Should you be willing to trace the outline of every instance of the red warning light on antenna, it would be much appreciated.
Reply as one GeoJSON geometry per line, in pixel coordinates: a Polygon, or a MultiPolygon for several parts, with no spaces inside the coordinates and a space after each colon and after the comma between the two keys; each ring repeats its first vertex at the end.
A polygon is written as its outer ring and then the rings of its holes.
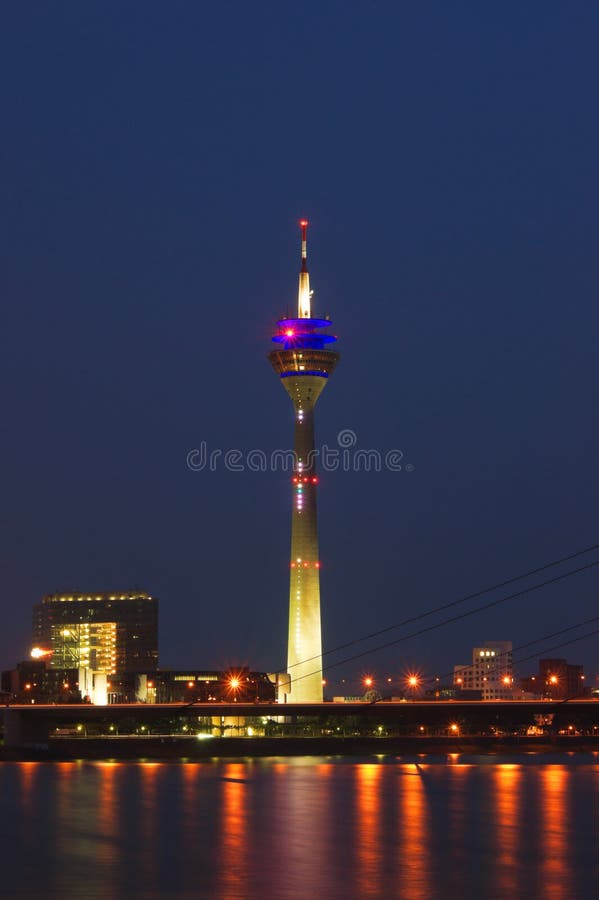
{"type": "Polygon", "coordinates": [[[301,227],[307,227],[309,223],[308,224],[308,220],[304,219],[301,219],[299,223],[301,227]]]}

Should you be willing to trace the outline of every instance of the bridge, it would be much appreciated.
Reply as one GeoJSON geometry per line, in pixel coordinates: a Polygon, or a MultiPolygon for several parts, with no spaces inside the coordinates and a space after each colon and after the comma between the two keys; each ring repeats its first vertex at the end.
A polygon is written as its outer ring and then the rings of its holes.
{"type": "Polygon", "coordinates": [[[571,731],[588,735],[599,735],[599,699],[584,698],[564,701],[528,700],[463,701],[455,700],[384,702],[319,703],[283,704],[272,702],[237,703],[231,702],[148,704],[139,703],[98,706],[87,704],[52,705],[32,704],[28,705],[12,704],[1,708],[4,730],[4,746],[11,749],[41,747],[66,732],[83,737],[107,737],[120,733],[124,741],[126,733],[137,736],[149,736],[154,732],[180,734],[186,724],[189,734],[215,729],[221,735],[243,728],[259,722],[258,731],[266,724],[270,727],[270,734],[299,737],[303,734],[313,736],[334,735],[338,732],[364,735],[380,733],[391,736],[442,735],[525,734],[528,727],[543,722],[554,733],[571,731]]]}

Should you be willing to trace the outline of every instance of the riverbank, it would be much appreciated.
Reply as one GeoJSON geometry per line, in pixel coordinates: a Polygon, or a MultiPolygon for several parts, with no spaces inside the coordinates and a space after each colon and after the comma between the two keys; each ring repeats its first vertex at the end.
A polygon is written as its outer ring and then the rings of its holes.
{"type": "Polygon", "coordinates": [[[0,748],[0,761],[24,761],[31,760],[64,761],[81,759],[92,760],[197,760],[212,758],[234,758],[292,756],[360,756],[379,755],[412,756],[422,754],[444,755],[455,754],[477,754],[497,756],[518,753],[599,753],[599,737],[579,735],[423,737],[416,736],[394,737],[330,737],[272,738],[254,737],[198,738],[194,736],[71,738],[52,739],[46,744],[37,744],[21,748],[0,748]]]}

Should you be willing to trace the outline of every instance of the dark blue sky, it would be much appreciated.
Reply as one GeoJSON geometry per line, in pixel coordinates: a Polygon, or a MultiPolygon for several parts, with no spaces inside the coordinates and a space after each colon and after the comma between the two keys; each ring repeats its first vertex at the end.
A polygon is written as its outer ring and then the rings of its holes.
{"type": "MultiPolygon", "coordinates": [[[[334,318],[342,360],[318,407],[318,438],[334,447],[339,429],[353,428],[362,448],[401,448],[413,473],[329,473],[321,479],[320,509],[324,641],[328,647],[597,541],[599,224],[598,9],[594,4],[435,2],[278,2],[5,4],[0,13],[2,383],[0,661],[6,668],[29,651],[31,606],[48,590],[143,587],[161,597],[161,659],[164,665],[219,667],[235,661],[266,669],[285,664],[290,495],[287,475],[188,471],[185,455],[204,439],[210,448],[273,449],[292,442],[292,407],[266,360],[273,321],[296,296],[299,216],[310,218],[310,265],[317,312],[334,318]]],[[[355,671],[398,672],[416,663],[430,674],[469,660],[472,645],[484,639],[529,640],[595,613],[599,577],[592,573],[356,664],[355,671]]],[[[598,638],[563,652],[599,672],[598,638]]]]}

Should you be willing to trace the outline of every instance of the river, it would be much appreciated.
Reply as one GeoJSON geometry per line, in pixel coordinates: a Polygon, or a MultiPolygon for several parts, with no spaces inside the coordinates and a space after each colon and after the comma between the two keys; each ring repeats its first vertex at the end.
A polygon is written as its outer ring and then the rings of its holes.
{"type": "Polygon", "coordinates": [[[499,757],[488,756],[329,758],[274,758],[195,762],[25,762],[0,764],[0,896],[8,898],[116,898],[209,898],[213,900],[428,900],[468,900],[474,898],[539,898],[545,900],[586,900],[599,896],[599,755],[590,753],[499,757]]]}

